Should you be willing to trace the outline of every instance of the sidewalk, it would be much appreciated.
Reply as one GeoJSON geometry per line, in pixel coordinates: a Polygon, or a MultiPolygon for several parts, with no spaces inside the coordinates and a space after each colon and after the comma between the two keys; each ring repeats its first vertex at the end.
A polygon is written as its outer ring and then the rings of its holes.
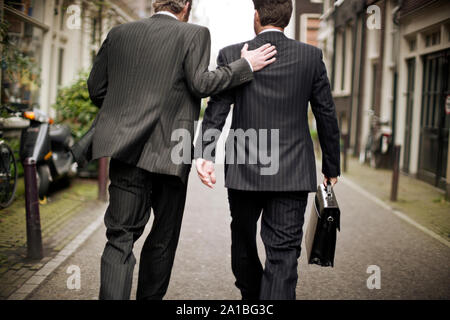
{"type": "MultiPolygon", "coordinates": [[[[395,216],[392,212],[366,197],[343,181],[335,189],[342,211],[342,229],[338,236],[335,268],[323,268],[307,264],[304,249],[299,262],[299,281],[297,289],[297,298],[302,300],[325,299],[450,299],[450,270],[447,266],[450,259],[450,248],[395,216]],[[367,281],[371,274],[368,270],[368,266],[378,266],[381,271],[381,290],[372,290],[367,287],[367,281]]],[[[234,284],[234,278],[231,270],[230,241],[230,219],[222,166],[217,166],[217,187],[212,191],[202,185],[193,170],[191,174],[183,226],[169,290],[165,298],[169,300],[225,299],[240,300],[240,295],[234,284]]],[[[35,290],[26,298],[33,300],[93,300],[98,299],[100,271],[100,258],[106,241],[104,225],[102,226],[75,252],[66,260],[35,290]],[[73,290],[68,288],[67,281],[70,276],[67,271],[70,266],[79,266],[81,274],[81,289],[73,290]]],[[[150,223],[136,244],[134,252],[137,260],[144,241],[150,230],[150,223]]],[[[136,265],[132,297],[135,298],[138,265],[136,265]]],[[[262,260],[264,264],[264,249],[258,235],[258,244],[262,260]]],[[[310,213],[313,195],[311,194],[306,216],[306,222],[310,213]]]]}
{"type": "Polygon", "coordinates": [[[390,197],[392,178],[392,171],[388,170],[371,168],[367,165],[361,165],[356,158],[348,157],[348,172],[343,174],[345,177],[356,183],[371,194],[385,202],[394,209],[399,211],[405,214],[416,222],[439,235],[445,239],[450,240],[450,202],[446,201],[444,192],[426,183],[414,178],[401,174],[399,183],[398,202],[391,202],[390,197]]]}
{"type": "Polygon", "coordinates": [[[56,255],[78,234],[97,217],[91,214],[93,208],[99,205],[96,200],[97,194],[97,186],[96,181],[82,180],[74,180],[69,187],[64,188],[50,195],[47,204],[40,206],[40,213],[44,252],[44,258],[39,261],[31,261],[26,258],[27,250],[25,205],[23,179],[19,183],[16,200],[11,207],[0,211],[0,299],[6,299],[19,288],[56,255]]]}

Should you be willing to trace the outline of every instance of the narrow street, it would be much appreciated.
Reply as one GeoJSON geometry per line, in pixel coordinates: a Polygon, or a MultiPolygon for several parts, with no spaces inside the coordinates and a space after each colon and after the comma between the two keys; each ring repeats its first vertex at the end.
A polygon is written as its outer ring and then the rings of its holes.
{"type": "MultiPolygon", "coordinates": [[[[337,255],[334,269],[306,265],[306,256],[303,251],[299,265],[299,273],[300,277],[297,289],[297,299],[450,299],[450,248],[410,225],[369,199],[359,193],[343,180],[335,189],[342,212],[342,230],[338,236],[337,255]],[[367,280],[371,274],[367,273],[368,266],[378,266],[381,271],[381,289],[370,290],[367,286],[367,280]]],[[[218,166],[218,181],[216,189],[212,191],[203,186],[192,171],[182,233],[171,282],[166,299],[240,299],[240,295],[234,284],[230,263],[230,235],[229,226],[230,220],[227,203],[226,190],[223,186],[223,166],[218,166]]],[[[105,228],[101,227],[70,257],[31,294],[27,299],[97,299],[99,287],[99,274],[100,258],[105,242],[105,228]],[[66,272],[70,265],[79,266],[81,271],[81,290],[69,290],[66,283],[69,276],[66,272]]],[[[135,254],[137,258],[144,240],[143,236],[136,245],[135,254]]],[[[135,297],[137,273],[136,267],[132,297],[135,297]]],[[[262,242],[260,242],[261,258],[264,259],[262,242]]],[[[308,206],[306,222],[311,210],[308,206]]],[[[150,231],[148,227],[144,236],[150,231]]]]}

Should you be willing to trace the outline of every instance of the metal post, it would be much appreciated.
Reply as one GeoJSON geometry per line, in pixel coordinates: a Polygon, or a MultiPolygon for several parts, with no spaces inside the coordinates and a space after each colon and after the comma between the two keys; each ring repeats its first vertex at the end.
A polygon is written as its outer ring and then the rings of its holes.
{"type": "Polygon", "coordinates": [[[400,158],[401,146],[395,146],[394,149],[394,159],[393,174],[392,183],[391,196],[391,200],[392,202],[396,202],[398,197],[399,175],[400,171],[400,158]]]}
{"type": "Polygon", "coordinates": [[[348,169],[348,146],[349,138],[348,134],[344,134],[346,135],[342,135],[342,138],[344,142],[343,145],[343,171],[346,173],[348,169]]]}
{"type": "Polygon", "coordinates": [[[107,193],[108,173],[108,159],[106,158],[100,158],[98,164],[99,162],[98,173],[98,199],[101,201],[106,202],[107,200],[107,193]]]}
{"type": "Polygon", "coordinates": [[[28,158],[23,162],[25,178],[26,217],[27,237],[27,256],[31,259],[43,259],[43,248],[42,241],[40,217],[38,193],[37,179],[36,162],[33,158],[28,158]]]}

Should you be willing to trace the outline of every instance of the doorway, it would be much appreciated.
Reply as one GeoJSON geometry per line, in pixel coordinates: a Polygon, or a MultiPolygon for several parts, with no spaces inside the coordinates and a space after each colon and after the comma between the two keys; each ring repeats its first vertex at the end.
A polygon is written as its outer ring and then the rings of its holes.
{"type": "Polygon", "coordinates": [[[446,99],[450,94],[449,86],[450,78],[449,62],[450,56],[450,49],[427,55],[423,57],[424,67],[423,84],[423,92],[420,149],[419,166],[418,177],[432,184],[437,187],[446,188],[446,178],[450,121],[450,115],[447,114],[445,108],[446,99]]]}

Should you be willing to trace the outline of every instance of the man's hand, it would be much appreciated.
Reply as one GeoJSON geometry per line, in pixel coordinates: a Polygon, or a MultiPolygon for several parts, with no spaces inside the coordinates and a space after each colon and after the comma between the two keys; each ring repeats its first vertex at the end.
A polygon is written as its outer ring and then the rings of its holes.
{"type": "Polygon", "coordinates": [[[196,162],[196,166],[198,174],[199,177],[203,184],[204,184],[213,190],[214,184],[216,184],[216,180],[214,164],[213,162],[202,159],[197,159],[196,162]]]}
{"type": "Polygon", "coordinates": [[[259,71],[276,61],[274,57],[277,53],[276,48],[270,44],[266,44],[257,49],[248,52],[248,44],[245,44],[241,52],[241,58],[245,58],[249,61],[253,68],[254,73],[255,72],[259,71]]]}
{"type": "Polygon", "coordinates": [[[333,188],[338,182],[338,178],[337,177],[331,178],[329,178],[325,176],[324,181],[324,185],[327,186],[328,182],[330,182],[333,188]]]}

